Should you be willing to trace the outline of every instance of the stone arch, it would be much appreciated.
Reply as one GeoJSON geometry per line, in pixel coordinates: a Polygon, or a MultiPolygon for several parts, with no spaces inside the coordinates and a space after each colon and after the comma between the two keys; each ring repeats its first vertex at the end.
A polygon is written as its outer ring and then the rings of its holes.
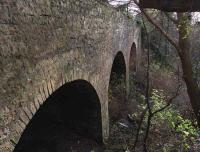
{"type": "Polygon", "coordinates": [[[78,139],[79,136],[93,140],[97,143],[102,143],[102,136],[101,107],[100,103],[99,98],[96,91],[92,85],[88,81],[82,80],[76,80],[64,84],[50,95],[37,111],[26,127],[22,134],[20,139],[13,152],[21,152],[32,151],[36,152],[40,150],[48,150],[49,147],[51,151],[57,152],[68,151],[67,149],[74,144],[72,140],[78,140],[69,138],[76,133],[78,139]]]}
{"type": "Polygon", "coordinates": [[[126,65],[124,56],[122,52],[120,50],[115,56],[113,62],[111,71],[110,75],[109,86],[109,99],[108,103],[109,117],[110,121],[115,121],[120,117],[122,109],[123,111],[123,106],[126,99],[126,65]]]}
{"type": "Polygon", "coordinates": [[[129,73],[135,73],[137,70],[137,63],[136,65],[137,59],[136,45],[133,41],[133,43],[131,47],[129,61],[129,73]]]}

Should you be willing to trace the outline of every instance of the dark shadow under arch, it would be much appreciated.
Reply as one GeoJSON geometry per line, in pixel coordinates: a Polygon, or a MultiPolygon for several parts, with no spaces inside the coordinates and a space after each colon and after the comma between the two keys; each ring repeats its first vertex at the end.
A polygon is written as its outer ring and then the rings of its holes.
{"type": "Polygon", "coordinates": [[[125,60],[124,56],[122,52],[118,52],[114,59],[111,71],[109,86],[109,114],[110,122],[115,121],[121,118],[122,116],[122,112],[124,107],[126,95],[126,69],[125,60]]]}
{"type": "Polygon", "coordinates": [[[136,45],[134,42],[131,47],[130,53],[129,64],[129,72],[130,74],[134,74],[136,71],[137,70],[136,63],[137,58],[135,57],[137,57],[136,54],[136,45]]]}
{"type": "MultiPolygon", "coordinates": [[[[72,82],[67,83],[54,92],[44,103],[36,113],[30,122],[27,126],[15,148],[14,152],[67,152],[78,145],[80,141],[79,137],[83,137],[91,140],[96,142],[94,143],[102,143],[102,132],[101,115],[101,111],[100,102],[97,94],[94,88],[87,81],[81,80],[77,80],[72,82]]],[[[82,151],[84,152],[84,148],[82,151]]]]}

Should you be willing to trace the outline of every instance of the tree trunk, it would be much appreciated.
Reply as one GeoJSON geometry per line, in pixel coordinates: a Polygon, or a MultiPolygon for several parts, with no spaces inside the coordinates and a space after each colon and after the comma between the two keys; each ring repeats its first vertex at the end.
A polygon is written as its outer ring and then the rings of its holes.
{"type": "Polygon", "coordinates": [[[190,102],[197,119],[198,126],[200,127],[200,90],[199,90],[197,82],[195,81],[193,77],[192,66],[190,51],[190,46],[189,29],[189,21],[188,14],[186,13],[177,13],[179,26],[178,25],[179,39],[179,46],[180,50],[179,51],[179,55],[181,60],[183,72],[183,78],[186,84],[187,88],[188,95],[190,99],[190,102]]]}
{"type": "Polygon", "coordinates": [[[133,0],[135,4],[139,7],[142,13],[146,16],[147,20],[155,26],[163,35],[176,49],[178,53],[181,60],[183,73],[183,78],[186,84],[187,88],[187,92],[190,99],[190,102],[193,110],[196,116],[197,122],[200,129],[200,90],[198,87],[197,81],[194,80],[193,75],[192,65],[190,53],[190,40],[189,36],[190,20],[188,14],[189,13],[177,13],[178,20],[174,19],[172,20],[175,24],[179,24],[177,26],[179,34],[179,40],[178,42],[171,37],[166,31],[153,20],[139,4],[137,1],[138,0],[133,0]]]}

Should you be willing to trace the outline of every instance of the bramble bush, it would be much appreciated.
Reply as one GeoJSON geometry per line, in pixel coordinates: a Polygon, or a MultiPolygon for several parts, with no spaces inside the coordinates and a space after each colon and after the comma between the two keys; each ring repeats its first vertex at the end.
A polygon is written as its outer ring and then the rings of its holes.
{"type": "MultiPolygon", "coordinates": [[[[182,150],[185,151],[189,150],[195,144],[196,138],[197,140],[200,136],[200,130],[194,126],[194,125],[191,120],[187,119],[184,118],[177,109],[172,104],[171,106],[161,112],[157,113],[154,118],[152,122],[152,124],[159,125],[157,124],[162,124],[167,125],[170,130],[169,131],[173,133],[176,138],[178,137],[180,141],[179,145],[181,145],[178,147],[182,147],[182,150]]],[[[159,90],[153,89],[151,96],[151,99],[153,103],[152,109],[153,111],[157,110],[161,108],[166,104],[165,97],[165,96],[162,90],[159,90]]],[[[167,146],[163,147],[163,151],[170,151],[170,147],[165,147],[167,146]]],[[[168,146],[174,147],[174,145],[166,144],[164,145],[170,145],[168,146]]]]}

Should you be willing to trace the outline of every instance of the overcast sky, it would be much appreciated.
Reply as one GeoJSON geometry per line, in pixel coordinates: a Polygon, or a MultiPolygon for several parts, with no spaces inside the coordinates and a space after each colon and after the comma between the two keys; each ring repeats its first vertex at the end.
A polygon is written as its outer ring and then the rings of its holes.
{"type": "MultiPolygon", "coordinates": [[[[112,0],[110,3],[111,5],[116,6],[125,4],[129,2],[129,0],[112,0]]],[[[137,6],[133,3],[131,3],[129,7],[129,11],[133,13],[133,15],[137,13],[134,11],[138,10],[137,6]]]]}

